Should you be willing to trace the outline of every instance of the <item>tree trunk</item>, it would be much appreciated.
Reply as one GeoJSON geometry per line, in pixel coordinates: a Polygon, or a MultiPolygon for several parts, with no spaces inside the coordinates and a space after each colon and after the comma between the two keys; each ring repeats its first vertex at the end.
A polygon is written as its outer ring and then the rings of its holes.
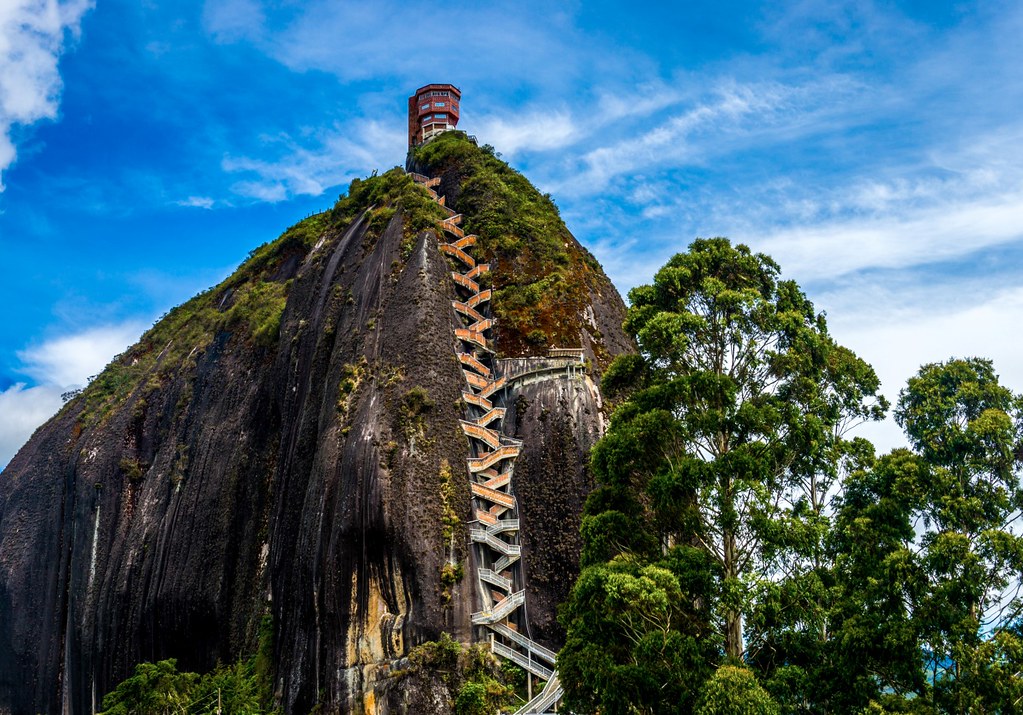
{"type": "MultiPolygon", "coordinates": [[[[742,625],[742,611],[727,609],[725,613],[725,653],[727,658],[738,660],[741,656],[743,648],[742,625]]],[[[726,529],[723,534],[724,545],[724,575],[726,583],[732,583],[737,576],[736,569],[737,556],[736,551],[735,534],[730,529],[726,529]]]]}
{"type": "Polygon", "coordinates": [[[741,612],[731,610],[726,612],[725,617],[726,621],[725,638],[725,653],[727,658],[737,660],[741,658],[743,647],[742,643],[743,639],[743,629],[742,616],[741,612]]]}

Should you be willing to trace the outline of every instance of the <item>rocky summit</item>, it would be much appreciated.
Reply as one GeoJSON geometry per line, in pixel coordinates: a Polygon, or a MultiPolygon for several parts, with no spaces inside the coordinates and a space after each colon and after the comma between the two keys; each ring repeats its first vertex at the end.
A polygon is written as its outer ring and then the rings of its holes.
{"type": "Polygon", "coordinates": [[[333,208],[296,224],[276,240],[257,248],[230,278],[169,312],[31,438],[0,476],[0,713],[88,713],[140,663],[175,658],[180,669],[202,673],[261,650],[273,706],[287,712],[450,713],[441,679],[419,671],[407,656],[419,645],[445,637],[519,654],[557,650],[565,637],[555,617],[578,571],[580,513],[591,486],[586,455],[604,424],[598,376],[615,355],[634,349],[622,330],[624,303],[593,257],[570,235],[552,199],[462,132],[449,131],[412,150],[406,166],[355,182],[333,208]]]}

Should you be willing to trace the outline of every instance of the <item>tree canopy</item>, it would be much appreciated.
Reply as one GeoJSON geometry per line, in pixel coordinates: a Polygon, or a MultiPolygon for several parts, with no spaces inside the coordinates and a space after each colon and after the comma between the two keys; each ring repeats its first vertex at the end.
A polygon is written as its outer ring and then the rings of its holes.
{"type": "Polygon", "coordinates": [[[832,712],[1008,713],[1017,711],[1023,692],[1019,591],[1023,569],[1023,542],[1016,534],[1023,498],[1019,477],[1023,447],[1023,400],[1001,385],[990,361],[972,357],[925,365],[900,393],[895,415],[911,446],[877,458],[870,443],[849,433],[859,423],[882,418],[888,407],[873,369],[829,335],[826,320],[770,258],[720,238],[697,241],[658,271],[652,284],[634,288],[625,326],[640,350],[613,361],[602,385],[615,406],[606,433],[590,454],[597,486],[587,503],[582,525],[582,571],[561,616],[569,635],[558,661],[570,708],[579,713],[832,712]]]}
{"type": "MultiPolygon", "coordinates": [[[[747,640],[743,623],[756,612],[762,595],[783,580],[813,580],[824,559],[827,499],[843,455],[852,449],[843,437],[852,423],[881,417],[886,407],[872,369],[829,337],[826,322],[794,282],[780,280],[780,268],[769,258],[721,238],[695,241],[687,253],[675,255],[649,285],[633,289],[625,327],[639,345],[638,354],[619,357],[603,378],[606,392],[619,400],[607,433],[592,451],[592,466],[599,485],[588,501],[582,527],[584,569],[576,596],[604,564],[662,564],[680,579],[684,633],[701,640],[705,669],[719,661],[716,650],[736,662],[764,643],[764,633],[753,644],[747,640]]],[[[582,625],[575,597],[565,612],[571,646],[582,625]]],[[[801,622],[807,628],[820,628],[819,605],[803,603],[801,622]]],[[[570,663],[578,654],[570,647],[561,660],[570,663]]]]}

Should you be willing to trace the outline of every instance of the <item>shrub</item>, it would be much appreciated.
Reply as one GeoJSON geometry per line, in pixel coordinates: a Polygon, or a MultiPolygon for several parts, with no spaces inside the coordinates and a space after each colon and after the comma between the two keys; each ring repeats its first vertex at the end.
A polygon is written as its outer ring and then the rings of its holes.
{"type": "Polygon", "coordinates": [[[760,685],[752,672],[745,668],[729,665],[725,665],[720,667],[706,683],[696,710],[696,715],[779,715],[779,706],[760,685]]]}
{"type": "Polygon", "coordinates": [[[144,469],[142,463],[136,458],[125,457],[121,459],[119,465],[120,469],[126,478],[132,482],[137,482],[141,481],[144,475],[144,469]]]}

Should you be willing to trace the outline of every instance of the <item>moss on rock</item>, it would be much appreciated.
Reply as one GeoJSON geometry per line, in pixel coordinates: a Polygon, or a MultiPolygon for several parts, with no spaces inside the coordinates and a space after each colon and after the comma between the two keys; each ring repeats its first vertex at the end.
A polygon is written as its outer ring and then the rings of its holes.
{"type": "Polygon", "coordinates": [[[496,346],[505,357],[541,354],[547,347],[575,347],[586,341],[602,367],[610,355],[629,348],[627,340],[619,334],[625,306],[593,256],[571,235],[550,195],[541,193],[522,175],[499,158],[490,147],[479,148],[461,132],[448,132],[414,150],[409,163],[420,173],[442,177],[441,188],[450,205],[462,214],[464,231],[479,235],[477,259],[491,264],[494,291],[493,308],[499,327],[496,346]],[[596,298],[607,303],[607,321],[586,312],[596,298]],[[605,340],[603,333],[612,333],[611,341],[605,340]]]}

